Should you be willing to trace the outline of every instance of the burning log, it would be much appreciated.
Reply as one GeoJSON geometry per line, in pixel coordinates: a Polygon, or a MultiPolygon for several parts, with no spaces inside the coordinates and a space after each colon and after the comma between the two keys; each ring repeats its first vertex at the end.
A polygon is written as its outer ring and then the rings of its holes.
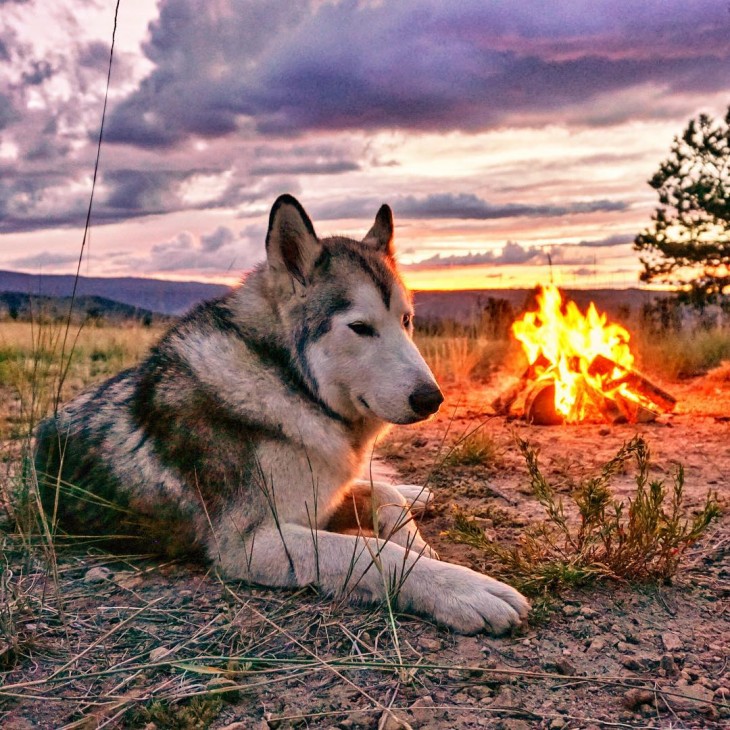
{"type": "Polygon", "coordinates": [[[611,375],[617,371],[621,374],[616,377],[613,377],[605,382],[604,387],[607,391],[615,390],[625,384],[630,391],[650,401],[665,412],[671,412],[675,406],[677,401],[673,396],[657,386],[636,370],[628,370],[612,360],[602,355],[597,355],[592,361],[587,372],[592,375],[611,375]]]}
{"type": "Polygon", "coordinates": [[[525,397],[524,416],[525,420],[536,425],[558,425],[564,423],[564,417],[556,410],[555,403],[555,383],[551,380],[544,380],[535,382],[525,397]]]}

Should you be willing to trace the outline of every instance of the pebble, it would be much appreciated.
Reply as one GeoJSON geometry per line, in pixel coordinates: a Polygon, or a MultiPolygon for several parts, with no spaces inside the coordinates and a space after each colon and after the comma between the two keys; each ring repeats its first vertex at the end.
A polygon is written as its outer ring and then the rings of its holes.
{"type": "Polygon", "coordinates": [[[378,723],[378,730],[413,730],[412,726],[403,719],[391,712],[384,712],[378,723]]]}
{"type": "Polygon", "coordinates": [[[597,637],[592,640],[588,648],[593,651],[598,651],[602,650],[606,646],[606,642],[603,638],[597,637]]]}
{"type": "Polygon", "coordinates": [[[580,608],[580,615],[586,618],[592,618],[597,615],[597,611],[589,607],[585,606],[580,608]]]}
{"type": "Polygon", "coordinates": [[[549,726],[550,730],[560,730],[566,726],[566,721],[562,718],[558,717],[551,720],[551,721],[549,726]]]}
{"type": "Polygon", "coordinates": [[[431,695],[425,695],[415,700],[416,701],[409,707],[414,719],[419,725],[427,722],[433,718],[433,708],[435,704],[434,700],[431,695]]]}
{"type": "Polygon", "coordinates": [[[551,664],[559,674],[567,676],[572,676],[576,675],[577,671],[576,667],[568,660],[564,658],[561,658],[551,664]]]}
{"type": "Polygon", "coordinates": [[[150,651],[149,658],[151,662],[155,662],[159,661],[170,653],[170,650],[166,647],[161,646],[154,649],[150,651]]]}
{"type": "Polygon", "coordinates": [[[85,583],[94,584],[101,583],[110,580],[111,576],[111,572],[109,568],[103,567],[93,567],[87,571],[83,579],[85,583]]]}
{"type": "Polygon", "coordinates": [[[673,657],[668,654],[666,654],[661,657],[660,664],[661,668],[665,671],[667,677],[671,677],[676,676],[679,672],[677,665],[673,657]]]}
{"type": "Polygon", "coordinates": [[[440,651],[442,647],[442,643],[440,640],[432,638],[425,636],[421,636],[418,641],[419,646],[423,649],[427,651],[440,651]]]}
{"type": "Polygon", "coordinates": [[[627,691],[623,697],[623,703],[629,710],[636,711],[644,704],[651,704],[654,700],[654,693],[650,690],[635,688],[627,691]]]}
{"type": "Polygon", "coordinates": [[[576,606],[569,605],[565,605],[562,610],[563,614],[567,616],[575,616],[580,613],[580,609],[576,606]]]}
{"type": "Polygon", "coordinates": [[[672,632],[664,632],[661,636],[661,640],[664,647],[666,651],[675,651],[680,650],[683,646],[682,642],[679,636],[672,632]]]}

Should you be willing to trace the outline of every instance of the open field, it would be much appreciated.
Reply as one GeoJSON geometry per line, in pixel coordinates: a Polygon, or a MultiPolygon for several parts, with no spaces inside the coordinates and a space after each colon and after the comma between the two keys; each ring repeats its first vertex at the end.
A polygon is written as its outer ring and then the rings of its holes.
{"type": "MultiPolygon", "coordinates": [[[[66,545],[18,530],[11,522],[23,484],[23,436],[52,400],[61,372],[59,335],[20,323],[0,323],[0,437],[2,441],[0,531],[0,723],[3,728],[257,728],[404,728],[504,728],[725,727],[730,721],[730,573],[730,363],[730,333],[725,328],[651,336],[637,332],[638,365],[678,398],[677,412],[652,424],[539,427],[488,415],[488,405],[522,365],[509,341],[453,332],[419,337],[421,347],[444,386],[447,399],[437,417],[426,423],[394,429],[379,448],[378,472],[409,483],[426,483],[436,492],[436,506],[422,521],[422,531],[443,558],[479,569],[504,571],[492,555],[454,540],[454,528],[465,519],[501,545],[515,546],[531,524],[544,522],[545,514],[534,496],[516,435],[538,448],[543,472],[565,503],[571,523],[578,519],[568,506],[570,493],[638,432],[653,450],[652,476],[669,482],[678,463],[685,468],[684,500],[689,516],[701,510],[709,489],[717,492],[723,514],[686,553],[672,581],[637,584],[607,579],[534,591],[531,624],[511,638],[460,637],[417,617],[398,615],[392,624],[385,610],[345,607],[310,590],[292,593],[224,583],[203,566],[134,555],[112,555],[90,543],[66,545]]],[[[63,398],[137,361],[160,331],[138,326],[82,329],[64,381],[63,398]]],[[[610,488],[623,501],[635,494],[631,468],[619,470],[610,488]]]]}

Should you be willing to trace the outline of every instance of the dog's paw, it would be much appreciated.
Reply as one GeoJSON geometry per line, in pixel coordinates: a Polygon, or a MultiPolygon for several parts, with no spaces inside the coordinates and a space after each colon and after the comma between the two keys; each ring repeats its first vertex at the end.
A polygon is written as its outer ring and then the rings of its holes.
{"type": "Polygon", "coordinates": [[[401,484],[394,486],[407,501],[410,511],[414,514],[420,514],[433,505],[434,500],[434,496],[431,490],[421,485],[401,484]]]}
{"type": "Polygon", "coordinates": [[[528,615],[530,605],[526,598],[513,588],[494,579],[463,567],[450,564],[439,563],[439,576],[438,585],[431,586],[432,596],[430,612],[437,621],[447,625],[459,633],[474,634],[485,630],[497,635],[503,634],[521,625],[528,615]]]}

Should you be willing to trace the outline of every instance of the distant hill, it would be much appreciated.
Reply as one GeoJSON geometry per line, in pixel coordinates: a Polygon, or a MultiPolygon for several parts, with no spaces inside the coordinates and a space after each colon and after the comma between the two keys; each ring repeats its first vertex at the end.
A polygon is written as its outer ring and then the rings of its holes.
{"type": "MultiPolygon", "coordinates": [[[[166,315],[180,315],[201,301],[218,297],[230,289],[226,286],[192,281],[182,282],[132,277],[117,278],[79,277],[77,293],[78,297],[98,297],[132,307],[166,315]]],[[[489,289],[457,291],[424,291],[415,293],[416,313],[420,321],[448,319],[463,323],[473,321],[491,300],[506,300],[515,313],[521,311],[533,291],[528,289],[489,289]]],[[[605,312],[612,318],[620,315],[625,320],[628,312],[637,313],[643,306],[659,297],[668,295],[637,289],[609,289],[573,290],[569,289],[565,292],[584,310],[592,300],[599,310],[605,312]]],[[[71,295],[74,279],[73,275],[34,275],[0,270],[0,291],[56,297],[67,297],[71,295]]]]}
{"type": "MultiPolygon", "coordinates": [[[[74,301],[72,322],[82,322],[90,319],[102,321],[107,324],[117,324],[122,322],[137,321],[147,325],[163,323],[171,319],[171,316],[153,312],[149,310],[96,296],[79,296],[74,301]]],[[[50,320],[55,321],[67,319],[71,301],[71,297],[50,297],[27,294],[19,292],[0,292],[0,321],[6,320],[29,321],[50,320]]]]}
{"type": "MultiPolygon", "coordinates": [[[[420,321],[448,319],[467,324],[475,320],[484,309],[490,299],[503,300],[507,301],[515,313],[520,312],[533,295],[534,289],[490,289],[488,290],[432,291],[416,292],[415,297],[416,313],[420,321]]],[[[630,288],[628,289],[564,289],[567,298],[573,299],[582,311],[586,310],[590,302],[594,302],[599,312],[604,312],[611,318],[627,319],[630,315],[638,314],[645,304],[649,304],[659,298],[672,295],[665,293],[630,288]]]]}
{"type": "MultiPolygon", "coordinates": [[[[200,301],[217,297],[226,292],[230,288],[223,285],[203,283],[191,281],[181,282],[135,277],[102,278],[81,276],[78,281],[77,296],[95,296],[162,314],[175,315],[182,314],[200,301]]],[[[74,275],[30,274],[5,271],[0,271],[0,292],[15,292],[53,297],[68,297],[73,293],[74,275]]]]}

